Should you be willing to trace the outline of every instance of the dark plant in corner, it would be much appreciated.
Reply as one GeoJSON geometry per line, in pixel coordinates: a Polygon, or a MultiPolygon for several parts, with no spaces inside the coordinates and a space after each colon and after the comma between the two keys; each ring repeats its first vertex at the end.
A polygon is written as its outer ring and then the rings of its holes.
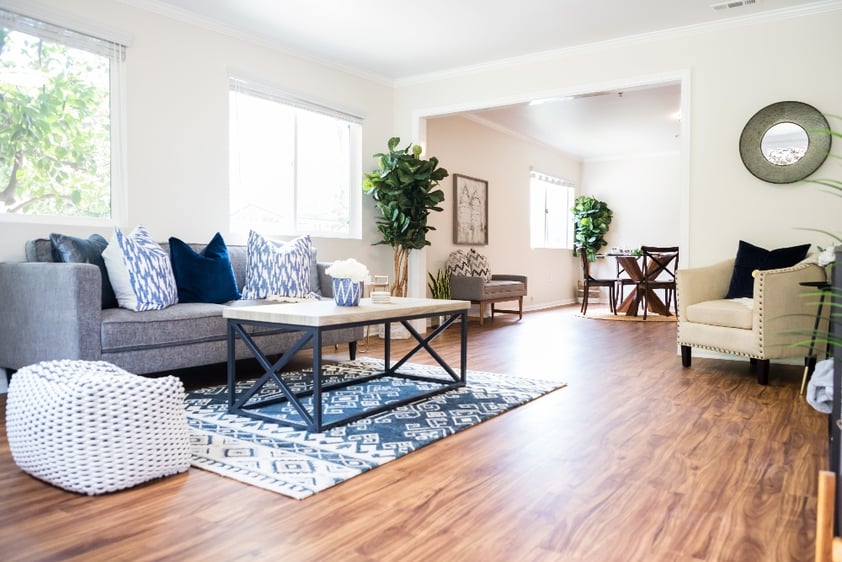
{"type": "Polygon", "coordinates": [[[379,169],[364,175],[363,190],[372,197],[381,215],[377,222],[377,227],[383,239],[376,243],[392,246],[394,253],[394,273],[391,295],[406,296],[407,287],[409,254],[412,249],[421,249],[430,244],[426,237],[427,233],[435,228],[427,224],[427,218],[430,212],[443,210],[439,205],[445,198],[444,192],[436,188],[441,180],[449,175],[447,170],[439,167],[438,159],[434,157],[425,160],[420,157],[422,149],[419,145],[408,145],[402,149],[398,149],[399,137],[391,137],[388,142],[388,152],[373,155],[378,159],[379,169]]]}
{"type": "Polygon", "coordinates": [[[584,248],[590,261],[594,261],[599,250],[608,244],[604,237],[608,230],[613,216],[612,212],[606,203],[590,196],[581,195],[576,198],[572,209],[574,220],[574,248],[584,248]]]}

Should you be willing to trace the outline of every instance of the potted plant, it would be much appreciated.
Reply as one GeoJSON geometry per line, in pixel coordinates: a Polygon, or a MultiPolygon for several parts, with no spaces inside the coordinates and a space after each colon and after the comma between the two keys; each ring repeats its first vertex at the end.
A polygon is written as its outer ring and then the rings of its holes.
{"type": "MultiPolygon", "coordinates": [[[[442,267],[437,271],[435,277],[432,273],[428,272],[428,287],[430,290],[432,298],[448,300],[451,299],[450,276],[446,267],[442,267]]],[[[432,321],[432,325],[441,325],[444,320],[444,316],[439,316],[432,321]]]]}
{"type": "Polygon", "coordinates": [[[584,249],[590,261],[594,261],[599,250],[608,244],[604,237],[608,230],[613,216],[612,212],[606,203],[590,196],[581,195],[576,198],[572,210],[574,217],[574,234],[575,246],[574,254],[580,248],[584,249]]]}
{"type": "Polygon", "coordinates": [[[434,299],[444,299],[446,300],[451,298],[450,281],[450,277],[445,268],[440,268],[434,277],[432,273],[428,273],[428,287],[434,299]]]}
{"type": "Polygon", "coordinates": [[[345,260],[336,261],[324,271],[326,274],[332,277],[334,298],[337,305],[342,306],[358,306],[362,290],[362,283],[369,278],[369,272],[366,266],[352,258],[345,260]]]}
{"type": "Polygon", "coordinates": [[[430,244],[426,238],[427,233],[435,228],[427,224],[427,218],[430,212],[443,210],[438,205],[445,199],[444,191],[436,188],[441,180],[449,175],[446,169],[439,167],[437,158],[421,159],[421,146],[411,144],[402,149],[397,148],[400,141],[399,137],[391,137],[388,142],[388,153],[375,153],[380,168],[364,175],[363,190],[372,197],[381,215],[377,222],[377,228],[383,238],[377,243],[391,246],[394,252],[394,275],[390,293],[395,296],[406,296],[408,276],[408,262],[410,250],[421,249],[430,244]]]}

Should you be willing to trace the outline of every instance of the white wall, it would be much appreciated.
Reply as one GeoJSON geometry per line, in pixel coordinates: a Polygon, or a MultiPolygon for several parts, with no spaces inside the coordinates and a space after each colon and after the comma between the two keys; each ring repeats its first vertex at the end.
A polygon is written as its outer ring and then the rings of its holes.
{"type": "MultiPolygon", "coordinates": [[[[452,116],[426,120],[427,149],[453,174],[458,173],[489,181],[489,245],[473,247],[488,257],[494,273],[523,273],[529,276],[529,294],[525,303],[528,308],[537,308],[573,302],[577,280],[581,277],[580,266],[569,250],[531,249],[529,241],[528,197],[530,167],[569,180],[577,186],[577,194],[588,194],[606,201],[615,213],[607,238],[609,246],[636,247],[642,245],[674,245],[679,243],[679,207],[680,157],[678,153],[655,155],[638,158],[583,162],[542,145],[490,128],[461,116],[452,116]]],[[[453,177],[446,179],[444,212],[431,215],[430,223],[437,228],[429,237],[431,244],[426,253],[426,270],[434,272],[444,265],[449,253],[456,249],[467,247],[453,244],[453,177]]],[[[613,263],[599,261],[592,266],[594,275],[613,275],[613,263]]]]}
{"type": "MultiPolygon", "coordinates": [[[[805,226],[839,232],[839,200],[808,184],[776,186],[757,179],[746,170],[739,157],[738,143],[742,127],[757,110],[780,100],[804,101],[829,114],[842,114],[842,73],[838,72],[838,55],[842,50],[840,5],[834,4],[834,11],[780,19],[765,18],[751,23],[731,24],[707,30],[657,34],[636,42],[622,41],[534,57],[421,80],[407,81],[398,88],[395,107],[398,131],[414,131],[420,116],[442,114],[551,96],[687,78],[683,83],[683,145],[690,152],[680,161],[682,266],[704,265],[734,255],[739,238],[770,248],[808,241],[827,245],[827,236],[797,229],[805,226]]],[[[842,161],[829,159],[815,175],[842,178],[842,161]]],[[[842,121],[831,124],[840,130],[842,121]]]]}
{"type": "Polygon", "coordinates": [[[473,248],[487,256],[493,273],[515,273],[528,275],[528,295],[524,303],[525,308],[535,308],[572,302],[574,295],[573,288],[579,269],[569,250],[531,249],[529,237],[529,176],[531,168],[572,181],[578,185],[580,178],[580,163],[540,144],[523,140],[477,123],[464,117],[456,116],[428,120],[426,124],[427,151],[438,158],[451,175],[442,185],[446,198],[442,205],[444,211],[430,215],[429,223],[437,229],[429,235],[430,246],[426,251],[426,268],[433,273],[444,266],[450,251],[473,248]],[[455,245],[453,241],[454,201],[453,174],[460,174],[488,181],[488,246],[455,245]]]}
{"type": "MultiPolygon", "coordinates": [[[[108,0],[42,0],[23,4],[72,13],[73,18],[133,36],[127,59],[128,216],[123,228],[143,223],[157,239],[173,235],[191,241],[206,241],[219,229],[230,243],[245,241],[227,231],[227,75],[232,69],[312,98],[365,114],[363,156],[382,151],[389,136],[400,135],[404,141],[426,141],[422,117],[558,95],[678,80],[684,82],[684,153],[680,163],[680,223],[683,266],[701,265],[732,256],[739,238],[770,248],[808,241],[827,245],[827,236],[796,230],[803,226],[839,232],[838,200],[811,185],[776,186],[756,179],[741,164],[737,142],[745,122],[762,107],[781,100],[804,101],[829,114],[842,114],[842,73],[837,71],[842,44],[839,4],[830,12],[720,26],[712,30],[656,34],[642,40],[614,42],[407,81],[392,87],[108,0]]],[[[482,178],[494,175],[491,204],[492,244],[525,239],[527,232],[503,231],[517,207],[502,210],[494,203],[499,191],[513,189],[503,168],[507,159],[473,154],[463,145],[466,157],[450,170],[482,178]]],[[[323,260],[354,256],[375,272],[391,273],[391,251],[371,243],[377,240],[373,207],[365,201],[363,241],[315,240],[323,260]]],[[[56,231],[85,236],[96,229],[55,224],[24,225],[0,222],[0,260],[22,259],[24,240],[56,231]]],[[[842,162],[830,159],[816,175],[842,178],[842,162]]],[[[417,270],[413,283],[424,292],[426,272],[417,270]]],[[[531,267],[523,257],[511,266],[531,267]]],[[[375,164],[369,157],[363,165],[368,170],[375,164]]]]}
{"type": "MultiPolygon", "coordinates": [[[[188,24],[107,0],[47,0],[25,4],[35,10],[69,15],[70,19],[133,37],[126,58],[127,90],[128,216],[123,228],[143,224],[157,240],[175,236],[191,242],[206,242],[219,230],[228,243],[245,243],[247,233],[236,234],[228,232],[228,78],[230,70],[257,79],[323,103],[351,110],[364,116],[363,133],[364,169],[370,169],[376,164],[368,155],[384,150],[393,128],[393,88],[188,24]]],[[[320,259],[329,260],[353,257],[367,264],[372,271],[391,271],[391,249],[370,244],[378,239],[373,218],[373,206],[364,200],[363,241],[316,239],[320,259]]],[[[65,224],[23,224],[0,222],[0,260],[22,260],[25,240],[55,232],[86,236],[95,231],[110,237],[110,228],[71,227],[65,224]]]]}
{"type": "MultiPolygon", "coordinates": [[[[582,168],[582,192],[605,201],[614,213],[609,231],[606,237],[608,244],[602,251],[607,251],[614,247],[630,249],[643,245],[666,246],[678,245],[680,240],[680,154],[675,153],[648,156],[632,159],[624,159],[584,162],[582,168]]],[[[593,276],[613,275],[613,268],[604,269],[606,264],[598,261],[593,270],[593,276]]]]}

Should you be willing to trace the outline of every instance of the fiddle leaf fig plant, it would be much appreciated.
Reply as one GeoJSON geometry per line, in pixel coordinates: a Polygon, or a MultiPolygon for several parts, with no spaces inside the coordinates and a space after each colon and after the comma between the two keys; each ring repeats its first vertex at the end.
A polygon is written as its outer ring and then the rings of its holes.
{"type": "Polygon", "coordinates": [[[421,158],[422,147],[410,144],[403,148],[398,148],[400,137],[391,137],[387,144],[388,152],[373,154],[380,164],[378,169],[364,175],[363,190],[373,198],[380,215],[377,221],[377,227],[383,239],[376,243],[392,246],[394,253],[394,278],[390,293],[395,296],[405,296],[407,289],[409,252],[414,249],[421,249],[430,244],[426,237],[427,233],[436,228],[426,223],[430,212],[439,212],[443,210],[439,205],[445,198],[444,191],[437,189],[438,183],[449,175],[447,170],[440,167],[437,157],[421,158]]]}
{"type": "Polygon", "coordinates": [[[599,250],[608,244],[604,237],[608,230],[612,219],[613,213],[606,203],[590,196],[581,195],[576,198],[572,210],[574,217],[574,253],[582,249],[586,252],[589,260],[594,261],[599,250]]]}

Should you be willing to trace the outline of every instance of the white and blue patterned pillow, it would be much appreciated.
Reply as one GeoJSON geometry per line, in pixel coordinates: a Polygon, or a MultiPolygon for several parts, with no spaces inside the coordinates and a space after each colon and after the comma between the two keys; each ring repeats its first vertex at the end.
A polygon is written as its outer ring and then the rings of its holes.
{"type": "Polygon", "coordinates": [[[491,275],[489,263],[486,256],[477,252],[474,248],[471,248],[468,254],[468,262],[470,266],[472,276],[481,277],[486,282],[491,281],[491,275]]]}
{"type": "Polygon", "coordinates": [[[169,256],[150,236],[144,227],[139,225],[129,235],[125,235],[118,227],[114,227],[114,235],[102,255],[105,262],[109,277],[120,307],[136,311],[159,310],[178,302],[177,289],[169,256]]]}
{"type": "Polygon", "coordinates": [[[310,293],[311,241],[307,235],[292,240],[280,246],[262,236],[254,231],[250,231],[247,248],[247,261],[245,285],[242,292],[242,299],[264,299],[272,295],[299,298],[306,298],[310,293]]]}

